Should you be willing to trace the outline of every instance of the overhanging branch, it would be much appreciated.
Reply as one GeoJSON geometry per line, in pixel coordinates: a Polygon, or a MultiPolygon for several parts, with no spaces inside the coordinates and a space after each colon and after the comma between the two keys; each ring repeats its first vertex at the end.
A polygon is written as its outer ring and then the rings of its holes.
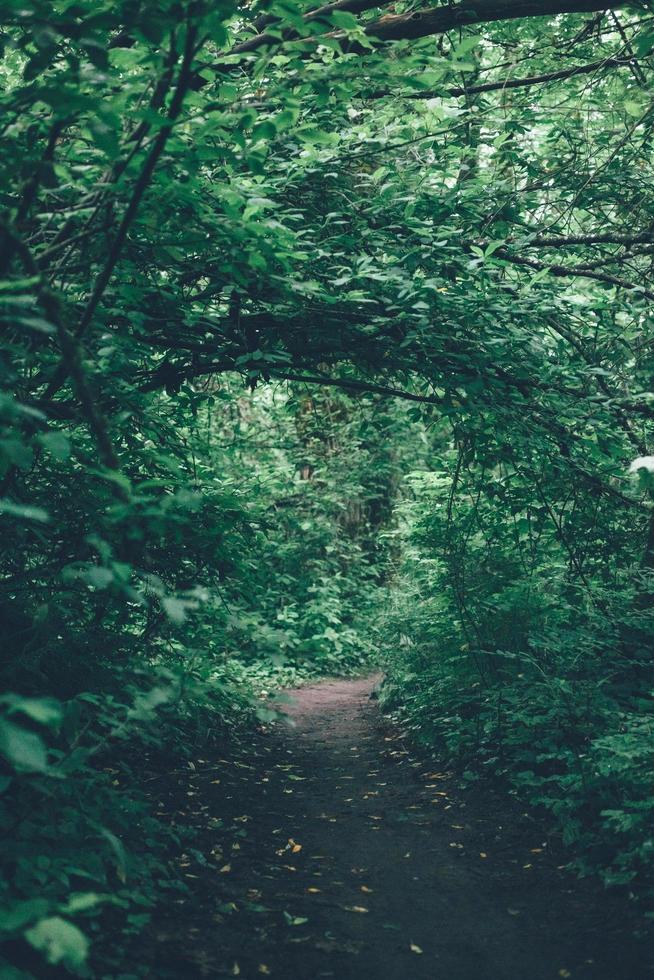
{"type": "Polygon", "coordinates": [[[654,291],[646,289],[638,284],[610,274],[597,272],[582,266],[570,266],[555,264],[549,264],[538,260],[515,255],[503,248],[498,248],[493,255],[509,263],[528,267],[538,271],[545,271],[556,277],[582,278],[591,279],[631,291],[637,290],[644,297],[654,301],[654,291]]]}
{"type": "Polygon", "coordinates": [[[625,6],[628,0],[619,0],[612,2],[605,0],[464,0],[457,4],[424,10],[415,10],[404,14],[384,16],[366,26],[365,31],[369,36],[388,41],[419,38],[442,33],[458,28],[492,22],[571,13],[589,13],[609,9],[617,9],[625,6]]]}
{"type": "Polygon", "coordinates": [[[281,380],[327,386],[339,387],[345,390],[360,392],[366,392],[395,397],[406,400],[435,405],[443,405],[443,399],[437,396],[423,395],[390,386],[382,385],[356,380],[330,377],[321,375],[304,375],[275,371],[271,373],[271,378],[281,380]]]}
{"type": "MultiPolygon", "coordinates": [[[[629,0],[461,0],[461,2],[441,7],[417,10],[397,15],[388,13],[362,27],[367,35],[383,41],[413,39],[445,33],[452,30],[484,23],[572,13],[592,13],[609,9],[619,9],[629,4],[629,0]]],[[[258,34],[235,46],[228,54],[233,55],[250,53],[264,47],[274,47],[284,42],[299,39],[300,35],[293,29],[274,34],[267,32],[258,34]]],[[[359,13],[380,6],[379,0],[342,0],[311,10],[303,18],[308,22],[337,10],[359,13]]],[[[333,30],[327,37],[342,39],[349,50],[364,53],[367,49],[354,43],[348,45],[346,33],[333,30]]],[[[304,40],[320,44],[320,34],[304,40]]]]}

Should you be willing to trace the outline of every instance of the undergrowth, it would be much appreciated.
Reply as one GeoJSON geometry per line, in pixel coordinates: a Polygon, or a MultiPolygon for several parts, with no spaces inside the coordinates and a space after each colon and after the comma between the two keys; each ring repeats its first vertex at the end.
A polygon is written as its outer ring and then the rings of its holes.
{"type": "Polygon", "coordinates": [[[501,776],[524,802],[548,811],[581,874],[599,874],[607,885],[624,886],[648,914],[654,913],[654,795],[654,706],[649,578],[636,561],[619,572],[610,567],[630,546],[629,538],[616,526],[610,546],[615,551],[592,556],[593,540],[586,537],[577,552],[587,563],[582,585],[571,576],[556,529],[525,498],[518,482],[495,475],[516,500],[512,521],[499,522],[492,501],[480,501],[473,491],[480,474],[471,467],[456,503],[460,524],[455,526],[447,505],[452,484],[445,474],[415,474],[412,498],[405,504],[405,559],[391,594],[382,630],[387,652],[382,704],[400,718],[412,737],[439,753],[471,780],[483,774],[501,776]]]}

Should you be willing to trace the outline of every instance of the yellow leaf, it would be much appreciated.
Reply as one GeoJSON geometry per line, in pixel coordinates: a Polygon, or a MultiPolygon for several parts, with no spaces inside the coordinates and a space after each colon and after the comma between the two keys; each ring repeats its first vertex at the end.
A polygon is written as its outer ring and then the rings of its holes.
{"type": "Polygon", "coordinates": [[[372,889],[364,885],[362,885],[360,890],[365,893],[372,893],[373,891],[372,889]]]}
{"type": "Polygon", "coordinates": [[[308,889],[307,887],[307,892],[314,894],[319,893],[320,893],[321,889],[314,887],[309,887],[308,889]]]}
{"type": "Polygon", "coordinates": [[[267,965],[262,963],[258,967],[258,971],[260,974],[269,975],[271,971],[267,965]]]}
{"type": "Polygon", "coordinates": [[[225,864],[224,866],[220,868],[220,873],[227,873],[231,871],[231,864],[225,864]]]}
{"type": "Polygon", "coordinates": [[[479,858],[485,859],[487,858],[487,854],[484,852],[480,852],[479,856],[481,857],[479,858]]]}
{"type": "Polygon", "coordinates": [[[563,978],[567,978],[571,977],[571,973],[568,969],[563,968],[559,970],[558,975],[563,978]]]}
{"type": "Polygon", "coordinates": [[[416,943],[411,943],[410,946],[410,950],[415,953],[418,954],[422,954],[423,952],[422,948],[415,944],[416,943]]]}

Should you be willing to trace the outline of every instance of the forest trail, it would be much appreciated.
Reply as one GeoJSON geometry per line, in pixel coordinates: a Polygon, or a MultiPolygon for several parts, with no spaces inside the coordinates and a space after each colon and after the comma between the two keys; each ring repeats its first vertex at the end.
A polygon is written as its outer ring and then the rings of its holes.
{"type": "Polygon", "coordinates": [[[327,681],[289,693],[288,713],[294,725],[271,724],[241,760],[199,760],[195,771],[178,779],[169,799],[177,820],[196,820],[199,851],[182,859],[191,893],[153,922],[147,956],[153,958],[153,977],[238,976],[252,980],[268,975],[285,980],[553,980],[563,977],[611,980],[654,977],[651,955],[630,934],[615,902],[597,883],[579,882],[559,866],[566,859],[534,820],[500,792],[493,794],[475,784],[470,789],[408,749],[400,733],[390,729],[370,695],[375,678],[327,681]]]}

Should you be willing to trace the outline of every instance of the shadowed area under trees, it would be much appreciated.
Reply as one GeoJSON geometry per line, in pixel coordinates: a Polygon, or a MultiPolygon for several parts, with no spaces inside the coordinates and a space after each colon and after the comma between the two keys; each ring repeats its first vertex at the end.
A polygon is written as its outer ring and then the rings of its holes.
{"type": "Polygon", "coordinates": [[[0,23],[0,673],[0,975],[8,980],[73,976],[119,980],[216,976],[517,980],[564,977],[640,980],[654,975],[650,922],[654,914],[654,457],[653,453],[654,5],[648,0],[462,0],[438,4],[344,0],[317,6],[295,0],[132,2],[9,0],[0,23]]]}

